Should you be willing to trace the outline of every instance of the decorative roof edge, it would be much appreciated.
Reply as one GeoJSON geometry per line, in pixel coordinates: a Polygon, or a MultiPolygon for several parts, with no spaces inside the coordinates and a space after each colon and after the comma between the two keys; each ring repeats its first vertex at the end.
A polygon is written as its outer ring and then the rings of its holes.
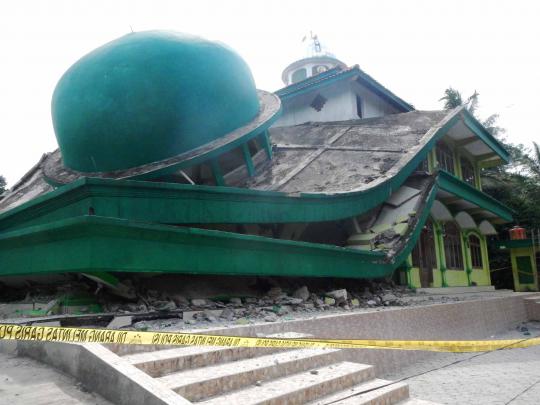
{"type": "Polygon", "coordinates": [[[337,67],[315,76],[313,76],[301,81],[285,87],[274,92],[283,100],[286,100],[293,97],[325,86],[337,81],[356,76],[360,83],[365,86],[371,91],[388,101],[403,112],[407,112],[415,110],[414,106],[400,98],[361,69],[358,64],[344,70],[337,67]]]}

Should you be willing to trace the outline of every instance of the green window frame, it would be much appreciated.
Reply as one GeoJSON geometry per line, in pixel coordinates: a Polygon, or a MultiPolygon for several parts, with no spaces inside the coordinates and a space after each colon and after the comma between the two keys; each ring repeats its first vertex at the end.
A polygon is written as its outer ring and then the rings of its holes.
{"type": "Polygon", "coordinates": [[[482,247],[480,238],[476,235],[473,234],[469,236],[468,240],[471,258],[471,263],[472,267],[478,269],[482,269],[483,267],[482,247]]]}
{"type": "Polygon", "coordinates": [[[446,268],[454,270],[464,270],[463,260],[462,239],[460,230],[456,223],[452,222],[448,222],[443,225],[444,235],[443,241],[444,243],[444,248],[446,263],[446,268]]]}

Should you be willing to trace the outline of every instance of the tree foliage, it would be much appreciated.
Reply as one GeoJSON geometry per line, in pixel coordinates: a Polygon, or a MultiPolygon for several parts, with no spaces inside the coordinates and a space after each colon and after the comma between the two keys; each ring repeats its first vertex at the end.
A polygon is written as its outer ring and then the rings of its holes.
{"type": "Polygon", "coordinates": [[[0,196],[6,189],[6,181],[4,177],[0,175],[0,196]]]}
{"type": "MultiPolygon", "coordinates": [[[[540,146],[534,142],[532,150],[521,144],[514,144],[507,140],[505,129],[498,125],[498,114],[492,114],[488,118],[479,120],[487,130],[500,141],[509,153],[511,158],[509,164],[482,170],[482,183],[483,191],[492,196],[515,211],[514,217],[517,223],[530,229],[540,229],[540,208],[538,204],[540,200],[540,146]]],[[[450,87],[445,90],[444,96],[439,100],[444,102],[444,109],[452,109],[464,103],[460,92],[450,87]]],[[[478,93],[475,92],[470,99],[469,110],[475,115],[478,102],[478,93]]]]}

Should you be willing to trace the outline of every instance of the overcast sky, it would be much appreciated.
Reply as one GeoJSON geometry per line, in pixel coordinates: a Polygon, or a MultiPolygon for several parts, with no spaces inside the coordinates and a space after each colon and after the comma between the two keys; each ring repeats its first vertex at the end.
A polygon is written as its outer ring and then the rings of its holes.
{"type": "Polygon", "coordinates": [[[49,1],[0,0],[0,48],[1,52],[0,97],[0,172],[12,185],[38,160],[42,153],[57,148],[50,117],[50,99],[56,83],[65,70],[80,57],[104,43],[130,32],[152,29],[166,29],[189,33],[224,42],[238,51],[249,64],[259,88],[272,91],[282,87],[280,76],[285,65],[303,56],[302,37],[311,30],[317,33],[322,43],[348,65],[359,64],[361,68],[399,96],[420,109],[441,109],[439,99],[448,85],[458,88],[466,98],[476,90],[480,93],[480,117],[486,117],[493,113],[500,113],[500,125],[506,128],[509,140],[529,146],[533,140],[540,141],[538,123],[540,87],[540,2],[511,0],[505,1],[385,1],[381,0],[329,1],[280,1],[276,0],[224,1],[117,1],[79,0],[49,1]]]}

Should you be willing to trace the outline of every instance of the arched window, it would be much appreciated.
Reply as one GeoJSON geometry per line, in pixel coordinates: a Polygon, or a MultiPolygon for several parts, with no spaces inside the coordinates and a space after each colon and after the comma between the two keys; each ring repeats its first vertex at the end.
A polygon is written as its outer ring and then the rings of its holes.
{"type": "Polygon", "coordinates": [[[463,262],[462,249],[461,236],[460,231],[457,225],[453,222],[449,222],[444,225],[444,246],[446,262],[446,269],[464,269],[463,262]]]}
{"type": "Polygon", "coordinates": [[[307,75],[306,69],[304,68],[302,68],[297,70],[292,74],[291,81],[293,83],[295,83],[300,81],[306,79],[307,75]]]}
{"type": "Polygon", "coordinates": [[[469,235],[469,243],[471,258],[471,263],[473,268],[483,268],[482,254],[481,245],[480,239],[475,235],[469,235]]]}

